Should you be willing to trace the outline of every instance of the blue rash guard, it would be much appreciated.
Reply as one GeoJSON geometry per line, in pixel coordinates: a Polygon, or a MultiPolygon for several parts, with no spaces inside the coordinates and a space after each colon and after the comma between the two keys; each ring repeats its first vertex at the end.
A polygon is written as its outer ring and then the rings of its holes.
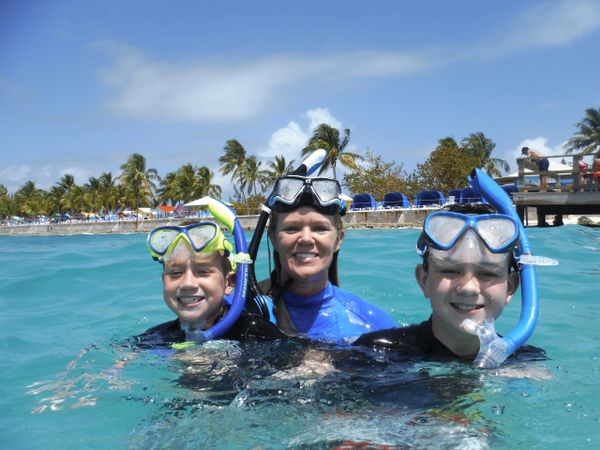
{"type": "Polygon", "coordinates": [[[350,338],[354,338],[368,331],[374,331],[397,326],[396,321],[389,316],[386,312],[355,295],[328,283],[325,289],[309,297],[300,296],[288,291],[284,291],[283,298],[289,315],[299,334],[312,339],[340,342],[350,338]]]}

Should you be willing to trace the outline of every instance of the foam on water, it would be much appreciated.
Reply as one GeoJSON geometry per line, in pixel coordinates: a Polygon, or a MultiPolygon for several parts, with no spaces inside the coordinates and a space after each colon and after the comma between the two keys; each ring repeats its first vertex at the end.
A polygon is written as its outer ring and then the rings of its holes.
{"type": "MultiPolygon", "coordinates": [[[[560,260],[560,266],[537,268],[540,291],[540,319],[530,343],[546,349],[550,360],[529,364],[528,378],[504,377],[492,371],[478,371],[461,364],[416,364],[394,355],[343,349],[305,348],[293,343],[237,343],[221,341],[195,347],[170,358],[152,351],[132,354],[125,339],[172,317],[161,298],[160,267],[147,254],[144,235],[40,237],[0,237],[0,307],[0,447],[5,448],[297,448],[332,448],[348,442],[369,442],[401,448],[597,448],[600,411],[598,399],[599,345],[600,230],[574,226],[528,230],[534,253],[560,260]],[[117,360],[128,360],[122,369],[113,367],[117,360]]],[[[400,324],[416,323],[428,318],[429,306],[414,281],[414,265],[419,261],[414,249],[419,231],[414,229],[348,230],[340,258],[341,285],[389,311],[400,324]]],[[[519,320],[519,293],[497,323],[499,332],[507,332],[519,320]]],[[[268,272],[264,244],[258,270],[259,278],[268,272]]]]}

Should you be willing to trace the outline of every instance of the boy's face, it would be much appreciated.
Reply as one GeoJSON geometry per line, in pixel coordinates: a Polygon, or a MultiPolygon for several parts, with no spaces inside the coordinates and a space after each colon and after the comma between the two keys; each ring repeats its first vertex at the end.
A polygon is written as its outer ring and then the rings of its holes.
{"type": "Polygon", "coordinates": [[[430,249],[428,257],[428,271],[424,270],[422,264],[416,267],[416,276],[425,296],[431,302],[434,333],[436,337],[446,344],[445,339],[455,342],[470,340],[474,337],[463,330],[462,324],[465,319],[470,319],[477,323],[481,324],[488,318],[496,319],[510,301],[518,285],[518,273],[508,273],[510,255],[506,253],[494,254],[489,251],[473,230],[468,230],[450,251],[445,251],[430,249]]]}
{"type": "Polygon", "coordinates": [[[189,249],[184,245],[174,251],[174,255],[165,262],[162,276],[163,282],[163,294],[166,305],[178,316],[180,320],[196,328],[207,329],[213,325],[222,307],[224,295],[231,293],[235,283],[235,275],[231,271],[227,276],[223,273],[222,262],[222,256],[216,252],[210,253],[197,253],[189,249]]]}

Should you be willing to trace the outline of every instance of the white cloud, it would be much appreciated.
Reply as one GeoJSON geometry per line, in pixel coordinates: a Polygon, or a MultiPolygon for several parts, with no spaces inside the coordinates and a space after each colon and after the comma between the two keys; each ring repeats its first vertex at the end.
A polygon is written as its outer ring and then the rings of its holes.
{"type": "MultiPolygon", "coordinates": [[[[21,187],[26,182],[30,180],[33,173],[33,168],[28,165],[21,164],[17,165],[6,166],[0,170],[0,179],[10,193],[13,193],[21,187]]],[[[39,176],[36,176],[36,183],[37,185],[39,176]]]]}
{"type": "Polygon", "coordinates": [[[333,116],[331,114],[327,108],[318,108],[311,110],[307,111],[305,115],[309,120],[309,129],[311,133],[321,124],[326,124],[341,131],[343,130],[342,123],[333,116]]]}
{"type": "Polygon", "coordinates": [[[287,126],[277,130],[272,134],[266,147],[258,151],[258,155],[262,158],[270,161],[277,155],[283,155],[287,161],[295,160],[298,161],[301,151],[307,144],[315,128],[324,123],[338,129],[343,130],[342,123],[331,114],[327,108],[316,108],[307,111],[303,116],[307,119],[308,123],[305,129],[295,121],[290,121],[287,126]]]}
{"type": "Polygon", "coordinates": [[[197,61],[191,64],[175,63],[154,60],[138,49],[112,41],[103,41],[95,44],[114,58],[113,64],[100,73],[101,81],[114,89],[114,94],[108,105],[110,109],[119,114],[136,118],[165,119],[169,120],[201,122],[208,121],[240,121],[259,116],[284,96],[297,91],[289,87],[302,85],[306,90],[317,83],[339,83],[349,79],[400,75],[420,72],[435,64],[435,59],[427,59],[417,53],[372,51],[361,51],[335,55],[304,56],[298,55],[271,55],[251,61],[234,64],[217,61],[197,61]]]}
{"type": "Polygon", "coordinates": [[[336,88],[351,80],[415,75],[457,62],[498,57],[533,48],[568,44],[600,28],[600,3],[593,0],[564,0],[543,3],[528,9],[504,28],[503,35],[460,46],[444,45],[426,50],[419,49],[399,50],[360,50],[338,54],[314,55],[287,55],[275,54],[233,63],[228,60],[199,60],[188,62],[159,61],[137,49],[114,41],[96,42],[94,46],[103,50],[113,58],[112,64],[102,71],[100,80],[114,89],[108,107],[117,114],[139,119],[155,119],[198,122],[227,122],[248,120],[260,116],[288,97],[301,96],[304,91],[313,89],[317,86],[330,85],[336,88]]]}
{"type": "Polygon", "coordinates": [[[530,9],[515,20],[512,27],[510,39],[513,45],[524,47],[539,46],[544,47],[568,44],[580,38],[597,29],[600,25],[600,3],[595,0],[564,0],[556,2],[542,3],[530,9]]]}

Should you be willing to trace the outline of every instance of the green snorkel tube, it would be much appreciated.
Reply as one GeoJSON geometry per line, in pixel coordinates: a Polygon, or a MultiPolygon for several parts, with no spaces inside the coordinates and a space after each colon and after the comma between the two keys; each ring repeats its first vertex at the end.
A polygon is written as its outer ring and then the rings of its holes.
{"type": "Polygon", "coordinates": [[[480,342],[480,349],[472,365],[481,368],[495,368],[502,364],[514,351],[526,342],[533,332],[537,321],[539,300],[536,271],[534,264],[536,261],[532,254],[531,248],[523,225],[515,210],[509,197],[483,170],[475,168],[468,178],[472,186],[476,190],[499,212],[514,217],[519,225],[519,245],[515,256],[519,264],[522,303],[520,318],[517,326],[504,337],[500,337],[496,334],[493,320],[485,323],[485,325],[477,325],[471,322],[472,326],[471,332],[478,335],[480,342]]]}

